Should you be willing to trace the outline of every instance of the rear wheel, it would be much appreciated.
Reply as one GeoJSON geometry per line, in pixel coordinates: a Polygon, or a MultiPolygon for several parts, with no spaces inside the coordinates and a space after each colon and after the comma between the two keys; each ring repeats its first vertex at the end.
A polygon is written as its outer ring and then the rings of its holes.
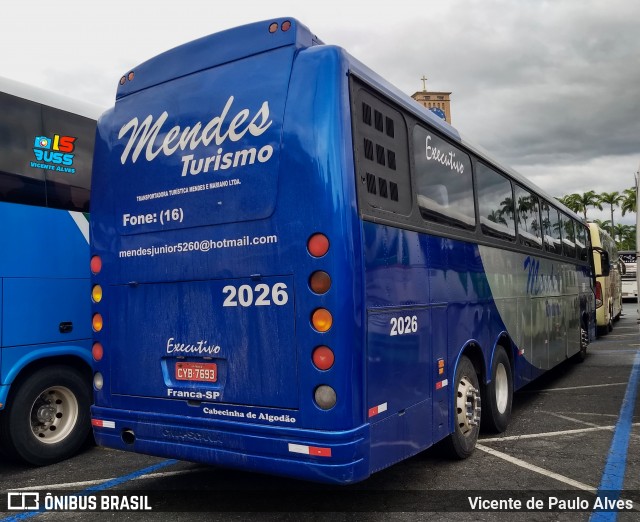
{"type": "Polygon", "coordinates": [[[461,459],[469,457],[473,451],[478,438],[481,412],[481,395],[478,377],[471,361],[465,356],[461,356],[456,372],[454,387],[455,394],[454,431],[447,439],[447,443],[450,454],[454,457],[461,459]]]}
{"type": "Polygon", "coordinates": [[[13,384],[18,387],[11,397],[8,410],[0,417],[0,436],[5,452],[11,456],[38,466],[52,464],[68,458],[77,452],[87,440],[90,430],[89,410],[91,401],[91,387],[87,378],[80,372],[70,367],[58,365],[38,370],[19,383],[13,384]]]}
{"type": "Polygon", "coordinates": [[[482,411],[482,428],[492,432],[503,432],[507,427],[510,421],[513,395],[513,386],[512,371],[509,359],[503,347],[497,346],[493,359],[491,373],[491,380],[484,388],[484,403],[482,411]]]}

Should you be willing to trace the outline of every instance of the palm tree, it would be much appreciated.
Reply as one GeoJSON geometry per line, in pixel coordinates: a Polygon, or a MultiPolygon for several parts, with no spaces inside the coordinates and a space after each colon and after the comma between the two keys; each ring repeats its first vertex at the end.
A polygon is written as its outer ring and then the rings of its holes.
{"type": "Polygon", "coordinates": [[[557,197],[555,198],[568,208],[574,212],[578,213],[582,211],[582,208],[578,200],[579,200],[580,194],[572,194],[566,195],[562,197],[557,197]]]}
{"type": "Polygon", "coordinates": [[[610,232],[612,237],[614,237],[614,231],[615,225],[613,216],[614,212],[614,205],[617,206],[625,198],[619,192],[615,191],[610,193],[605,192],[599,195],[599,201],[610,206],[610,213],[611,217],[610,224],[610,232]]]}
{"type": "Polygon", "coordinates": [[[631,187],[623,191],[621,207],[623,217],[627,212],[637,212],[637,192],[635,187],[631,187]]]}
{"type": "Polygon", "coordinates": [[[624,250],[631,250],[634,243],[635,237],[635,226],[628,225],[622,224],[617,224],[614,229],[616,242],[619,249],[624,250]]]}
{"type": "Polygon", "coordinates": [[[588,207],[593,207],[602,210],[602,206],[599,197],[596,193],[592,190],[586,192],[582,194],[573,194],[569,196],[575,197],[576,203],[579,209],[578,211],[583,213],[584,219],[587,220],[587,211],[588,207]]]}

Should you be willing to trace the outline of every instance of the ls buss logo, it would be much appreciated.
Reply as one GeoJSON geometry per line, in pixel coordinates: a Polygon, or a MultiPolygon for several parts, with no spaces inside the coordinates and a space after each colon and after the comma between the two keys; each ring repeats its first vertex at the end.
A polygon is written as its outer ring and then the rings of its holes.
{"type": "Polygon", "coordinates": [[[70,136],[61,136],[56,134],[51,138],[44,136],[35,136],[34,141],[33,150],[36,161],[32,161],[30,166],[34,168],[38,168],[74,174],[76,169],[73,167],[75,143],[78,138],[70,136]]]}

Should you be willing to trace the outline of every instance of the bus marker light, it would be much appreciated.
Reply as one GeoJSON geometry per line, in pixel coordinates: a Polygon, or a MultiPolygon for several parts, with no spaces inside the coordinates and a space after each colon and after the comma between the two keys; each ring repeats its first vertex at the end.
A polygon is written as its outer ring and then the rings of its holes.
{"type": "Polygon", "coordinates": [[[103,326],[103,319],[101,315],[102,314],[97,313],[93,315],[92,322],[92,327],[95,332],[99,332],[102,330],[103,326]]]}
{"type": "Polygon", "coordinates": [[[331,285],[331,279],[328,273],[324,271],[317,271],[312,273],[309,280],[309,285],[312,291],[317,294],[324,294],[330,289],[331,285]]]}
{"type": "Polygon", "coordinates": [[[129,72],[127,77],[128,81],[133,81],[135,75],[133,71],[132,71],[130,72],[129,72]]]}
{"type": "Polygon", "coordinates": [[[92,347],[92,354],[93,358],[96,362],[101,360],[103,357],[103,347],[101,343],[99,342],[95,342],[92,347]]]}
{"type": "Polygon", "coordinates": [[[336,391],[331,387],[327,385],[321,385],[316,388],[314,395],[315,403],[323,410],[328,410],[334,407],[337,401],[336,391]]]}
{"type": "Polygon", "coordinates": [[[98,274],[101,270],[102,266],[102,262],[100,257],[96,255],[95,255],[91,257],[90,264],[90,268],[92,273],[94,274],[98,274]]]}
{"type": "Polygon", "coordinates": [[[96,372],[93,380],[94,388],[98,391],[102,389],[104,384],[104,380],[102,375],[100,372],[96,372]]]}
{"type": "Polygon", "coordinates": [[[331,448],[326,448],[310,446],[289,443],[288,446],[289,452],[318,456],[325,457],[331,457],[331,448]]]}
{"type": "Polygon", "coordinates": [[[94,285],[92,289],[92,299],[94,303],[98,303],[102,300],[103,292],[102,294],[102,289],[100,285],[94,285]]]}
{"type": "Polygon", "coordinates": [[[309,238],[307,245],[308,250],[311,255],[315,257],[321,257],[325,255],[328,251],[329,247],[329,240],[325,235],[320,233],[316,233],[309,238]]]}
{"type": "Polygon", "coordinates": [[[271,33],[275,33],[278,29],[278,24],[275,22],[269,25],[269,32],[271,33]]]}
{"type": "Polygon", "coordinates": [[[388,407],[388,403],[386,402],[374,407],[373,407],[368,410],[368,416],[369,418],[377,415],[386,411],[387,411],[388,407]]]}
{"type": "Polygon", "coordinates": [[[331,328],[332,324],[332,317],[331,313],[327,310],[323,308],[319,308],[314,311],[312,315],[312,325],[317,331],[322,332],[327,332],[331,328]]]}
{"type": "Polygon", "coordinates": [[[109,421],[98,419],[91,418],[91,422],[92,426],[97,427],[104,428],[108,428],[115,429],[115,422],[113,421],[109,421]]]}
{"type": "Polygon", "coordinates": [[[285,21],[284,23],[283,21],[281,28],[283,32],[287,32],[291,27],[291,22],[289,21],[285,21]]]}
{"type": "Polygon", "coordinates": [[[448,385],[448,379],[444,379],[443,381],[437,382],[435,387],[437,391],[448,385]]]}
{"type": "Polygon", "coordinates": [[[327,370],[331,368],[333,364],[335,359],[333,351],[329,347],[325,346],[319,346],[313,351],[312,358],[313,364],[320,370],[327,370]]]}

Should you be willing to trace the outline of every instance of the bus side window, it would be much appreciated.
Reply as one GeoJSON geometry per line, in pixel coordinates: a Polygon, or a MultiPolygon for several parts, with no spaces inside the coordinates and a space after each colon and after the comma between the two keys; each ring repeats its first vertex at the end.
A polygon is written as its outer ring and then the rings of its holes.
{"type": "Polygon", "coordinates": [[[588,259],[587,237],[587,233],[586,228],[582,225],[578,223],[574,223],[577,232],[576,237],[576,246],[578,254],[578,259],[582,261],[587,261],[588,259]]]}
{"type": "Polygon", "coordinates": [[[561,224],[558,210],[551,206],[546,201],[542,201],[541,205],[544,240],[546,251],[560,255],[562,252],[561,229],[561,224]]]}
{"type": "Polygon", "coordinates": [[[515,195],[515,200],[517,216],[518,234],[520,244],[536,248],[542,248],[542,232],[540,224],[540,219],[538,197],[520,186],[516,186],[515,195]]]}
{"type": "Polygon", "coordinates": [[[422,217],[428,221],[445,224],[467,229],[474,229],[476,225],[471,163],[468,155],[432,132],[416,124],[413,134],[413,139],[417,186],[417,198],[422,217]],[[449,158],[446,162],[442,158],[449,158]]]}
{"type": "Polygon", "coordinates": [[[515,240],[515,216],[511,183],[503,175],[478,162],[476,169],[476,179],[478,195],[478,202],[481,228],[484,234],[510,241],[515,240]]]}
{"type": "Polygon", "coordinates": [[[562,245],[563,253],[566,257],[575,258],[577,250],[576,247],[576,242],[574,224],[573,220],[564,214],[560,214],[563,232],[562,235],[562,245]]]}

